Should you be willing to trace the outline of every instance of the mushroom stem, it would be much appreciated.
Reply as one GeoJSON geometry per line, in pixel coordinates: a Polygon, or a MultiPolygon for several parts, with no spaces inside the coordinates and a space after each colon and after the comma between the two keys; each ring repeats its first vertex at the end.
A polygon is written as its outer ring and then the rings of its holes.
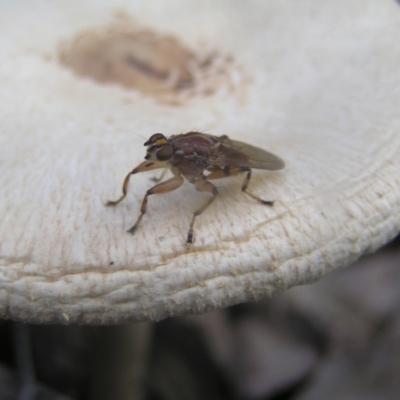
{"type": "Polygon", "coordinates": [[[35,398],[35,393],[37,390],[34,365],[32,353],[31,339],[29,325],[18,322],[13,322],[13,329],[14,341],[18,370],[20,392],[19,390],[18,400],[26,400],[35,398]]]}
{"type": "Polygon", "coordinates": [[[91,391],[90,398],[95,400],[99,399],[103,400],[114,399],[129,400],[133,399],[137,400],[141,400],[145,398],[145,390],[143,385],[144,377],[146,373],[147,363],[151,340],[151,331],[153,324],[152,322],[141,323],[113,326],[95,327],[93,332],[94,346],[94,352],[95,356],[93,360],[91,391]]]}

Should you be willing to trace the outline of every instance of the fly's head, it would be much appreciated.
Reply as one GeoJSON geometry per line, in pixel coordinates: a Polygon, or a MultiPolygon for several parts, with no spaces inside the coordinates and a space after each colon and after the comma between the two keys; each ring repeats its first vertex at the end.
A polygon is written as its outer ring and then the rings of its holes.
{"type": "Polygon", "coordinates": [[[147,151],[145,159],[151,161],[167,161],[172,158],[174,154],[174,150],[172,146],[168,141],[168,140],[164,135],[160,133],[156,133],[151,136],[148,141],[144,143],[144,146],[147,146],[147,151]]]}

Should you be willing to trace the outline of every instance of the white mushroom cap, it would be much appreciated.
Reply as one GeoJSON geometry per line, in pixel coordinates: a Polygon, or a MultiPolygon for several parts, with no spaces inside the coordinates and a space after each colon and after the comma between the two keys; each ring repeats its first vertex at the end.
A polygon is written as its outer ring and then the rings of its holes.
{"type": "Polygon", "coordinates": [[[154,8],[145,1],[103,1],[100,5],[89,1],[45,2],[39,0],[2,5],[0,16],[0,191],[0,317],[37,322],[117,323],[201,312],[245,301],[267,297],[292,286],[316,280],[328,272],[348,264],[388,242],[400,229],[400,78],[399,67],[400,7],[394,2],[367,2],[359,0],[320,2],[310,1],[227,2],[181,0],[158,2],[154,8]],[[241,180],[234,178],[216,182],[221,195],[195,223],[195,245],[188,250],[184,243],[192,213],[206,198],[189,184],[169,194],[149,197],[148,210],[135,236],[126,233],[136,220],[143,195],[152,184],[149,173],[132,176],[127,199],[114,209],[103,206],[107,200],[118,198],[124,176],[144,159],[143,140],[155,132],[174,134],[195,129],[232,137],[275,153],[286,161],[286,169],[278,172],[254,171],[250,190],[267,200],[276,200],[273,208],[263,206],[240,192],[241,180]],[[70,43],[84,30],[107,28],[116,11],[122,11],[141,23],[139,27],[162,35],[170,35],[199,58],[214,51],[213,77],[199,76],[190,92],[172,93],[169,98],[80,77],[58,61],[60,43],[70,43]],[[212,81],[215,92],[203,90],[212,81]]]}

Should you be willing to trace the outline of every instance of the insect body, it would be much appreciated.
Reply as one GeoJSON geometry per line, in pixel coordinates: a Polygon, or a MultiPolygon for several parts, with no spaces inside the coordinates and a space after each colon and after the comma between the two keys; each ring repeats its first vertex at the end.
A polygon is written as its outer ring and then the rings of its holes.
{"type": "Polygon", "coordinates": [[[134,226],[127,231],[133,234],[138,227],[146,210],[147,200],[150,195],[170,192],[180,187],[186,179],[195,186],[197,190],[209,192],[212,196],[203,206],[194,212],[190,225],[186,244],[193,244],[193,228],[195,220],[215,199],[218,194],[218,189],[209,181],[246,172],[246,177],[241,191],[263,204],[272,206],[274,201],[266,201],[247,191],[247,188],[251,178],[252,169],[277,170],[284,168],[284,162],[278,156],[253,146],[237,141],[232,140],[226,135],[218,137],[197,132],[189,132],[184,134],[175,135],[167,138],[162,133],[156,133],[144,144],[147,148],[146,160],[130,172],[125,178],[122,190],[123,194],[117,201],[109,201],[106,205],[113,206],[121,202],[126,196],[130,176],[138,173],[161,168],[169,168],[174,176],[167,180],[157,184],[146,192],[141,205],[140,214],[134,226]]]}

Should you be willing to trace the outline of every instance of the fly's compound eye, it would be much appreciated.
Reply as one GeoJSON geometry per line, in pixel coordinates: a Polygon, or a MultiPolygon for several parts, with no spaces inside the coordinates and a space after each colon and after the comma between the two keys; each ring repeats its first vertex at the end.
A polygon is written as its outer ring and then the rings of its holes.
{"type": "Polygon", "coordinates": [[[173,155],[174,152],[173,149],[172,145],[168,144],[167,144],[163,146],[158,150],[157,150],[155,154],[158,161],[166,161],[170,159],[173,155]]]}
{"type": "Polygon", "coordinates": [[[148,141],[144,143],[144,146],[147,146],[155,144],[159,141],[166,141],[166,140],[165,136],[161,133],[156,133],[151,136],[148,141]]]}

